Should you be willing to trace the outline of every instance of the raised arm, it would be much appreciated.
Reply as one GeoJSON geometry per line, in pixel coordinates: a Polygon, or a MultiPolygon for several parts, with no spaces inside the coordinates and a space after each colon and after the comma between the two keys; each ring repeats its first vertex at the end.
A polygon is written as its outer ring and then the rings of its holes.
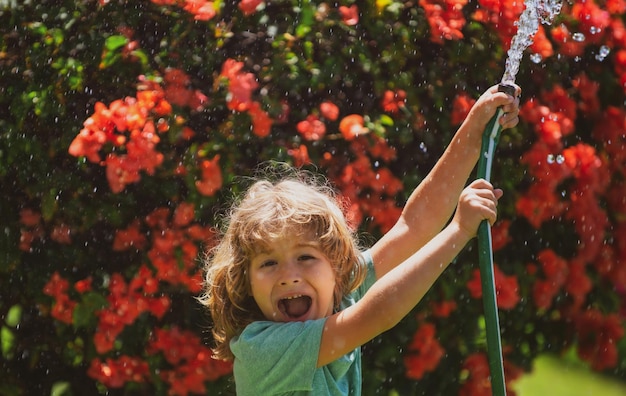
{"type": "MultiPolygon", "coordinates": [[[[443,228],[454,211],[459,195],[464,187],[478,159],[483,131],[488,122],[500,105],[505,113],[499,121],[503,128],[510,128],[518,124],[519,100],[498,91],[496,85],[486,91],[477,101],[442,155],[428,175],[410,195],[399,219],[389,232],[380,239],[372,248],[372,255],[378,279],[403,261],[420,248],[443,228]]],[[[517,96],[521,90],[516,86],[517,96]]]]}
{"type": "Polygon", "coordinates": [[[490,184],[484,180],[477,180],[464,190],[459,200],[459,207],[451,223],[418,251],[379,279],[370,289],[363,298],[354,305],[329,317],[326,321],[321,341],[320,352],[318,358],[318,367],[328,364],[397,324],[422,298],[442,272],[466,244],[476,233],[480,221],[487,219],[493,223],[496,218],[496,209],[497,199],[503,193],[499,190],[493,190],[490,184]]]}

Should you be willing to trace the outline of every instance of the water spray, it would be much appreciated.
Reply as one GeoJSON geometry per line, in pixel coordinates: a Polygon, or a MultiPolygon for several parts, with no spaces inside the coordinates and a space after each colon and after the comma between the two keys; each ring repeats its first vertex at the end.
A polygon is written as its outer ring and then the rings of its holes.
{"type": "MultiPolygon", "coordinates": [[[[502,351],[493,266],[492,236],[489,222],[485,219],[480,225],[478,231],[479,261],[487,342],[489,364],[491,376],[492,396],[506,396],[506,387],[504,373],[502,351]]],[[[506,68],[501,82],[498,87],[499,91],[515,97],[515,79],[524,50],[531,44],[540,22],[549,25],[561,9],[561,0],[525,0],[525,9],[516,23],[518,30],[512,40],[510,48],[507,53],[506,68]]],[[[501,127],[498,121],[504,113],[500,107],[488,123],[483,134],[480,159],[479,157],[477,177],[490,181],[495,149],[499,139],[501,127]]]]}

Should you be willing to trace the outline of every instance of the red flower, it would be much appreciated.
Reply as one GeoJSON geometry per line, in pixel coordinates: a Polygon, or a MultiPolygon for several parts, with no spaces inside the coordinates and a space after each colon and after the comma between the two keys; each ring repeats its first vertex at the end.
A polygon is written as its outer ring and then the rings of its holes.
{"type": "Polygon", "coordinates": [[[533,38],[533,42],[531,44],[529,48],[532,53],[539,54],[543,60],[550,57],[554,55],[554,49],[551,42],[546,35],[546,32],[544,27],[540,25],[538,29],[533,38]]]}
{"type": "MultiPolygon", "coordinates": [[[[626,133],[626,111],[620,108],[610,106],[604,112],[601,118],[604,122],[598,123],[593,132],[594,137],[597,141],[602,142],[603,148],[611,158],[610,165],[613,171],[616,171],[622,174],[626,174],[626,141],[622,138],[626,133]]],[[[626,50],[624,56],[626,62],[626,50]]]]}
{"type": "Polygon", "coordinates": [[[267,137],[270,133],[273,122],[268,113],[262,110],[259,103],[254,100],[250,105],[248,109],[248,113],[251,117],[253,133],[257,136],[262,138],[267,137]]]}
{"type": "MultiPolygon", "coordinates": [[[[571,94],[566,91],[561,85],[555,85],[551,90],[542,92],[541,97],[550,110],[556,114],[555,118],[571,120],[572,122],[576,120],[577,114],[577,105],[575,100],[571,98],[571,94]]],[[[568,128],[565,134],[569,134],[574,128],[568,128]]]]}
{"type": "Polygon", "coordinates": [[[389,168],[380,168],[375,171],[374,179],[370,181],[370,186],[374,191],[387,194],[385,195],[393,196],[399,192],[403,190],[403,185],[401,181],[393,175],[389,168]]]}
{"type": "Polygon", "coordinates": [[[311,114],[304,120],[299,122],[296,127],[297,131],[303,136],[305,140],[313,141],[315,140],[319,140],[325,135],[326,131],[326,127],[324,123],[315,115],[311,114]]]}
{"type": "Polygon", "coordinates": [[[212,196],[221,188],[223,183],[221,170],[219,166],[219,160],[220,156],[216,155],[212,160],[203,160],[200,165],[200,169],[202,174],[202,180],[195,182],[196,187],[201,194],[207,196],[212,196]]]}
{"type": "Polygon", "coordinates": [[[194,15],[194,20],[207,21],[213,18],[216,14],[214,3],[212,1],[202,0],[185,0],[185,5],[183,9],[194,15]]]}
{"type": "Polygon", "coordinates": [[[190,79],[182,70],[174,68],[168,68],[165,72],[164,79],[166,84],[164,90],[166,99],[172,104],[179,106],[186,106],[190,100],[192,92],[188,87],[190,79]]]}
{"type": "Polygon", "coordinates": [[[340,121],[339,130],[342,134],[345,140],[351,141],[356,137],[360,135],[366,134],[370,131],[364,127],[364,119],[361,115],[353,114],[345,117],[340,121]]]}
{"type": "MultiPolygon", "coordinates": [[[[498,266],[494,265],[494,274],[496,294],[497,306],[502,309],[509,310],[515,307],[521,298],[519,294],[519,287],[516,275],[507,276],[502,272],[498,266]]],[[[473,276],[467,284],[470,294],[474,298],[482,298],[482,288],[480,270],[476,269],[472,272],[473,276]]]]}
{"type": "Polygon", "coordinates": [[[589,310],[582,313],[575,318],[575,327],[578,337],[578,355],[583,359],[591,363],[591,367],[598,371],[614,367],[618,364],[618,354],[617,347],[619,340],[624,336],[624,330],[618,317],[614,313],[604,317],[598,310],[589,310]]]}
{"type": "Polygon", "coordinates": [[[244,15],[248,16],[253,14],[264,1],[262,0],[240,0],[238,7],[242,12],[244,15]]]}
{"type": "Polygon", "coordinates": [[[484,23],[488,23],[494,26],[498,33],[505,49],[509,49],[513,37],[517,31],[515,24],[524,9],[523,2],[512,0],[478,0],[480,6],[473,15],[474,20],[484,23]]]}
{"type": "Polygon", "coordinates": [[[118,193],[124,190],[127,184],[131,184],[140,180],[139,168],[139,164],[131,158],[127,156],[119,156],[112,154],[108,154],[106,161],[106,174],[109,185],[113,193],[118,193]]]}
{"type": "Polygon", "coordinates": [[[340,6],[339,9],[342,19],[345,24],[349,26],[353,26],[359,23],[358,6],[355,4],[349,7],[344,6],[340,6]]]}
{"type": "Polygon", "coordinates": [[[170,387],[171,393],[179,395],[185,395],[189,393],[206,393],[205,382],[215,380],[232,372],[232,364],[213,359],[211,350],[202,345],[198,337],[189,331],[183,331],[174,326],[171,330],[155,329],[155,334],[148,348],[150,354],[162,353],[167,361],[176,367],[174,369],[161,371],[161,377],[170,387]]]}
{"type": "Polygon", "coordinates": [[[530,224],[537,230],[544,221],[554,218],[564,210],[564,205],[554,193],[543,186],[539,184],[534,184],[524,196],[520,197],[516,203],[516,210],[518,214],[527,219],[530,224]]]}
{"type": "MultiPolygon", "coordinates": [[[[467,378],[460,388],[459,396],[492,396],[491,390],[490,371],[487,356],[483,353],[475,353],[468,356],[463,364],[463,372],[467,374],[467,378]]],[[[512,364],[508,361],[504,359],[504,369],[506,384],[506,388],[507,394],[514,396],[515,392],[508,387],[510,382],[520,377],[523,371],[518,367],[512,364]]]]}
{"type": "Polygon", "coordinates": [[[67,293],[69,286],[69,282],[58,274],[56,271],[44,287],[43,291],[45,294],[55,298],[55,302],[50,315],[57,320],[67,324],[72,324],[73,320],[73,312],[77,304],[75,301],[71,300],[67,293]]]}
{"type": "Polygon", "coordinates": [[[559,47],[558,50],[559,54],[566,56],[573,57],[582,55],[585,49],[586,44],[579,40],[574,40],[572,33],[569,29],[565,24],[560,24],[552,27],[551,32],[552,39],[557,43],[559,47]]]}
{"type": "Polygon", "coordinates": [[[76,282],[74,285],[75,290],[81,294],[92,290],[92,277],[88,277],[84,279],[76,282]]]}
{"type": "MultiPolygon", "coordinates": [[[[137,182],[140,178],[139,171],[144,170],[149,174],[153,174],[155,170],[163,161],[163,155],[155,150],[157,144],[160,140],[152,116],[162,116],[171,113],[171,107],[164,97],[164,92],[156,83],[142,78],[136,97],[127,97],[122,100],[113,101],[109,107],[101,103],[96,103],[94,114],[84,122],[84,127],[71,144],[69,148],[69,154],[76,156],[86,156],[90,162],[100,163],[100,157],[99,152],[106,143],[125,149],[127,154],[109,153],[104,164],[107,168],[106,174],[111,190],[115,193],[121,192],[127,184],[137,182]]],[[[161,121],[158,131],[166,131],[170,128],[165,121],[161,121]]]]}
{"type": "Polygon", "coordinates": [[[109,388],[121,388],[128,382],[143,383],[150,375],[148,363],[139,358],[123,355],[116,360],[109,358],[104,362],[97,358],[92,360],[89,368],[87,374],[109,388]]]}
{"type": "Polygon", "coordinates": [[[598,95],[598,91],[600,86],[598,82],[592,80],[583,72],[572,81],[573,86],[577,89],[582,101],[578,103],[578,107],[585,113],[589,115],[596,115],[600,110],[600,104],[598,95]]]}
{"type": "Polygon", "coordinates": [[[497,251],[501,249],[507,245],[512,239],[509,233],[509,229],[511,222],[510,220],[503,220],[495,223],[492,229],[492,247],[493,251],[497,251]]]}
{"type": "Polygon", "coordinates": [[[425,10],[430,28],[431,40],[436,43],[442,44],[444,39],[449,40],[457,40],[463,38],[462,30],[466,22],[463,12],[463,7],[467,4],[467,0],[420,0],[420,6],[425,10]]]}
{"type": "Polygon", "coordinates": [[[109,287],[108,306],[97,312],[98,320],[97,329],[93,340],[97,353],[103,354],[111,350],[118,335],[123,331],[126,326],[133,324],[139,315],[145,312],[151,312],[159,318],[169,308],[170,302],[168,297],[154,297],[150,296],[159,289],[151,271],[143,265],[129,286],[120,274],[112,273],[109,287]]]}
{"type": "Polygon", "coordinates": [[[67,293],[67,291],[69,288],[69,283],[67,280],[60,276],[58,272],[54,272],[52,276],[49,280],[45,285],[43,289],[44,294],[53,297],[57,298],[67,293]]]}
{"type": "Polygon", "coordinates": [[[327,101],[326,101],[320,104],[320,111],[322,116],[327,119],[331,121],[336,121],[339,115],[339,109],[334,103],[327,101]]]}
{"type": "Polygon", "coordinates": [[[113,246],[113,251],[121,251],[129,249],[133,247],[136,249],[141,250],[145,246],[146,240],[145,235],[141,232],[140,228],[140,224],[138,220],[134,220],[126,229],[118,230],[116,231],[113,246]]]}
{"type": "Polygon", "coordinates": [[[490,373],[487,357],[482,353],[476,353],[467,357],[463,365],[463,371],[467,372],[468,375],[466,381],[462,385],[459,391],[459,396],[491,396],[492,394],[491,390],[490,373]]]}
{"type": "Polygon", "coordinates": [[[193,203],[183,202],[179,204],[174,213],[173,222],[174,227],[182,227],[190,224],[195,218],[195,211],[193,203]]]}
{"type": "Polygon", "coordinates": [[[573,298],[574,310],[578,310],[584,303],[587,295],[592,288],[592,284],[591,279],[587,276],[584,263],[580,261],[573,261],[569,266],[568,277],[565,284],[565,289],[569,295],[573,298]]]}
{"type": "Polygon", "coordinates": [[[384,111],[394,114],[398,112],[400,109],[405,107],[406,99],[406,92],[403,90],[395,90],[397,91],[386,90],[381,101],[381,105],[384,111]]]}
{"type": "Polygon", "coordinates": [[[465,119],[469,113],[470,110],[476,101],[464,92],[460,94],[456,95],[453,104],[451,119],[452,124],[457,125],[461,124],[465,119]]]}
{"type": "Polygon", "coordinates": [[[436,329],[434,325],[430,323],[424,323],[415,333],[411,342],[408,346],[408,354],[404,356],[404,362],[406,369],[406,377],[417,380],[422,378],[426,372],[434,371],[437,367],[441,359],[444,355],[445,351],[435,337],[436,329]]]}
{"type": "Polygon", "coordinates": [[[567,262],[562,258],[556,255],[554,251],[550,249],[546,249],[538,253],[537,258],[542,267],[544,278],[536,280],[533,289],[533,299],[537,307],[541,309],[548,309],[551,305],[553,300],[567,280],[568,272],[567,262]]]}
{"type": "Polygon", "coordinates": [[[51,316],[56,319],[64,323],[68,324],[72,324],[73,320],[73,313],[77,303],[69,298],[67,295],[59,295],[56,300],[51,312],[51,316]]]}
{"type": "Polygon", "coordinates": [[[228,76],[229,80],[229,84],[228,88],[229,92],[229,97],[227,98],[229,110],[244,111],[248,109],[252,102],[251,97],[252,93],[258,86],[255,76],[251,73],[239,72],[243,65],[242,63],[227,60],[224,65],[222,71],[222,75],[228,76]],[[226,68],[231,67],[230,70],[226,68]]]}
{"type": "Polygon", "coordinates": [[[436,302],[431,303],[431,309],[434,316],[440,318],[447,318],[457,307],[457,303],[453,300],[446,301],[436,302]]]}
{"type": "Polygon", "coordinates": [[[579,183],[591,185],[594,192],[602,192],[609,182],[610,175],[604,171],[601,159],[596,155],[596,151],[592,146],[582,143],[576,145],[568,148],[563,151],[564,162],[572,172],[573,176],[577,179],[579,183]]]}
{"type": "Polygon", "coordinates": [[[69,245],[72,241],[71,236],[72,231],[68,224],[61,223],[54,226],[50,235],[51,239],[57,243],[69,245]]]}
{"type": "Polygon", "coordinates": [[[26,208],[20,210],[20,223],[25,226],[29,227],[33,227],[39,225],[41,218],[41,214],[31,209],[26,208]]]}
{"type": "MultiPolygon", "coordinates": [[[[88,128],[83,128],[71,143],[68,150],[69,154],[78,157],[85,156],[91,163],[97,163],[101,160],[99,152],[102,147],[107,141],[107,137],[105,132],[88,128]]],[[[86,124],[91,120],[89,119],[84,123],[86,124]]],[[[99,102],[95,105],[98,106],[99,102]]]]}
{"type": "Polygon", "coordinates": [[[396,159],[397,156],[395,148],[388,145],[386,140],[382,137],[376,135],[372,135],[372,139],[374,140],[373,144],[367,148],[372,156],[375,158],[379,158],[387,162],[396,159]]]}
{"type": "Polygon", "coordinates": [[[385,198],[379,196],[375,194],[370,194],[369,197],[363,205],[365,212],[373,218],[375,224],[380,228],[381,232],[385,233],[389,231],[400,217],[402,210],[403,209],[397,206],[395,199],[385,198]]]}
{"type": "Polygon", "coordinates": [[[578,21],[577,29],[585,35],[585,41],[587,45],[599,42],[604,36],[604,31],[608,28],[611,18],[609,12],[600,8],[594,1],[584,1],[582,2],[577,2],[572,6],[570,14],[578,21]]]}
{"type": "Polygon", "coordinates": [[[293,157],[294,161],[294,165],[297,167],[301,167],[312,163],[310,158],[309,158],[307,146],[303,145],[298,146],[300,147],[289,149],[288,154],[293,157]]]}

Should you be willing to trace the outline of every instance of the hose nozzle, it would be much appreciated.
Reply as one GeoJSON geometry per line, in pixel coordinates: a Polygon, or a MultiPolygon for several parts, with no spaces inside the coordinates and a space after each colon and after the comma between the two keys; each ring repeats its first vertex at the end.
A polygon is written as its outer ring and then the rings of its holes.
{"type": "Polygon", "coordinates": [[[501,92],[507,93],[509,95],[515,97],[515,93],[516,91],[515,86],[505,83],[500,83],[498,86],[498,91],[501,92]]]}

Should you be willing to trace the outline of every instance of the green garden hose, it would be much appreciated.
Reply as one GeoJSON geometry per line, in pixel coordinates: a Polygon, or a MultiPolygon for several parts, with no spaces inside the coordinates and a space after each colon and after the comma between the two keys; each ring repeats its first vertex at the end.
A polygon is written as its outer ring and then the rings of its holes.
{"type": "MultiPolygon", "coordinates": [[[[506,396],[506,388],[504,374],[502,351],[494,275],[491,227],[487,220],[483,220],[478,229],[479,260],[485,323],[486,329],[488,358],[491,376],[492,396],[506,396]]],[[[495,149],[500,136],[501,127],[498,121],[504,112],[500,107],[487,125],[483,134],[481,152],[478,164],[477,177],[490,181],[495,149]]],[[[515,95],[515,86],[500,84],[498,88],[500,92],[505,92],[513,96],[515,95]]]]}

